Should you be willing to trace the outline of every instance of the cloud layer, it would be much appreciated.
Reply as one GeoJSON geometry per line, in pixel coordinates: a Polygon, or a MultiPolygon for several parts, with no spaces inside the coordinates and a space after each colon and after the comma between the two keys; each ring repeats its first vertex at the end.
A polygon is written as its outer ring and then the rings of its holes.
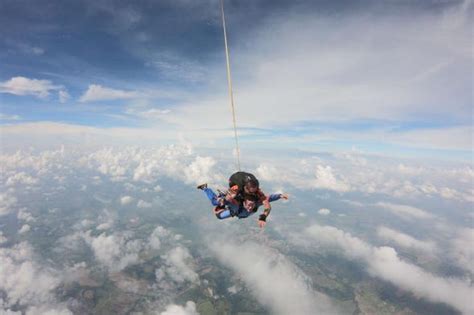
{"type": "Polygon", "coordinates": [[[282,255],[269,248],[257,244],[252,242],[248,242],[244,245],[224,243],[214,243],[211,247],[214,252],[222,263],[235,271],[250,288],[260,302],[271,310],[274,314],[308,314],[312,313],[329,314],[338,314],[340,312],[327,296],[312,290],[309,281],[301,271],[282,255]]]}
{"type": "Polygon", "coordinates": [[[434,302],[440,302],[445,303],[454,307],[465,314],[471,314],[474,310],[474,305],[471,298],[474,293],[473,287],[467,282],[461,279],[449,278],[443,278],[430,273],[415,265],[406,262],[401,259],[393,248],[389,247],[375,247],[348,233],[334,227],[314,225],[307,228],[305,232],[308,236],[312,237],[314,241],[326,246],[335,247],[342,250],[343,255],[351,259],[361,260],[366,264],[368,273],[390,282],[403,289],[434,302]]]}

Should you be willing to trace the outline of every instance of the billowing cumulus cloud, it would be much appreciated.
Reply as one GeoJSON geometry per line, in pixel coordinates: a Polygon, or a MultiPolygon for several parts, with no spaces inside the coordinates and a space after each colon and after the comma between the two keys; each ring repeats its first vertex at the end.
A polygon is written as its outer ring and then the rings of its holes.
{"type": "Polygon", "coordinates": [[[10,248],[0,248],[0,289],[6,292],[6,298],[3,307],[7,309],[17,303],[21,305],[40,306],[44,304],[52,304],[56,303],[53,290],[60,284],[60,278],[49,270],[42,268],[33,261],[33,249],[28,243],[22,242],[10,248]]]}
{"type": "Polygon", "coordinates": [[[160,239],[165,238],[167,238],[170,234],[170,232],[163,227],[161,226],[157,226],[153,231],[149,237],[148,241],[149,245],[152,249],[156,250],[160,249],[161,245],[161,243],[160,239]]]}
{"type": "Polygon", "coordinates": [[[17,218],[26,222],[33,222],[37,220],[30,214],[32,213],[27,212],[26,209],[23,208],[18,211],[17,218]]]}
{"type": "Polygon", "coordinates": [[[26,224],[22,226],[18,232],[20,234],[24,234],[30,231],[31,229],[30,225],[26,224]]]}
{"type": "Polygon", "coordinates": [[[442,302],[450,305],[466,314],[471,314],[474,310],[474,305],[472,302],[472,297],[474,293],[474,287],[464,280],[453,278],[444,278],[430,273],[415,265],[406,262],[401,259],[393,248],[389,247],[375,247],[358,238],[353,236],[348,233],[334,227],[314,225],[306,229],[305,233],[319,244],[340,249],[344,255],[351,259],[356,259],[366,263],[368,272],[373,275],[388,281],[401,288],[433,302],[442,302]]]}
{"type": "Polygon", "coordinates": [[[124,196],[120,198],[120,202],[122,205],[126,205],[130,204],[133,200],[133,197],[129,196],[124,196]]]}
{"type": "Polygon", "coordinates": [[[324,215],[328,215],[332,212],[328,209],[326,208],[321,208],[318,212],[319,214],[324,215]]]}
{"type": "Polygon", "coordinates": [[[326,166],[318,165],[316,169],[316,178],[314,182],[314,188],[327,189],[343,192],[348,191],[351,187],[342,179],[337,179],[333,173],[331,166],[326,166]]]}
{"type": "Polygon", "coordinates": [[[252,242],[248,242],[244,245],[217,242],[211,245],[211,249],[222,263],[235,271],[242,279],[251,290],[258,301],[267,307],[272,313],[279,314],[335,314],[339,313],[338,309],[334,306],[328,297],[318,292],[312,290],[309,280],[301,270],[300,270],[281,254],[267,247],[252,242]]]}
{"type": "Polygon", "coordinates": [[[184,247],[178,246],[167,253],[163,257],[165,261],[165,266],[160,268],[156,271],[157,279],[161,278],[165,272],[174,282],[181,283],[187,281],[195,283],[199,281],[199,277],[194,269],[193,264],[192,257],[188,250],[184,247]]]}
{"type": "Polygon", "coordinates": [[[9,194],[8,192],[4,193],[0,193],[0,216],[5,215],[11,212],[12,211],[12,207],[17,203],[17,199],[9,194]]]}
{"type": "Polygon", "coordinates": [[[196,183],[196,184],[204,182],[210,182],[216,179],[215,174],[213,174],[213,168],[216,163],[215,159],[211,157],[205,157],[197,156],[195,160],[183,171],[187,176],[187,182],[196,183]]]}
{"type": "Polygon", "coordinates": [[[108,235],[104,232],[96,237],[92,236],[90,232],[82,233],[82,237],[91,248],[92,249],[97,260],[103,265],[113,271],[119,271],[131,264],[138,263],[139,261],[139,252],[144,248],[144,244],[139,240],[132,239],[129,235],[116,233],[108,235]]]}

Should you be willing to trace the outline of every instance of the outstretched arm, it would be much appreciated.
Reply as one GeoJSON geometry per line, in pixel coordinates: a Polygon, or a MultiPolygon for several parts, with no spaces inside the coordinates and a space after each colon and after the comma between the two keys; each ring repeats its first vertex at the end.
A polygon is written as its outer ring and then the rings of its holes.
{"type": "Polygon", "coordinates": [[[269,202],[271,202],[281,199],[288,200],[289,197],[288,194],[284,193],[279,193],[275,194],[271,194],[268,199],[269,202]]]}
{"type": "MultiPolygon", "coordinates": [[[[264,213],[259,216],[258,224],[262,229],[266,224],[266,220],[271,211],[271,207],[265,207],[264,213]]],[[[286,194],[273,194],[268,197],[268,206],[270,201],[271,202],[281,199],[285,199],[286,200],[288,199],[288,195],[286,194]]]]}

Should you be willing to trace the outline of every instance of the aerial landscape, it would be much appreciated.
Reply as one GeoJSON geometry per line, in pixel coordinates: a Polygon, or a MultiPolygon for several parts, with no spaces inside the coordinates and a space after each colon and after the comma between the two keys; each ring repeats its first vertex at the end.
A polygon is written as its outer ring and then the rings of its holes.
{"type": "Polygon", "coordinates": [[[85,314],[234,315],[391,314],[474,314],[474,222],[473,109],[472,1],[368,1],[170,0],[125,2],[119,1],[20,1],[0,0],[0,314],[34,315],[85,314]],[[263,216],[265,204],[249,217],[217,219],[215,207],[197,185],[205,184],[213,190],[229,191],[229,176],[240,169],[255,174],[263,193],[289,195],[271,203],[271,213],[263,216]],[[227,34],[223,32],[223,7],[227,34]]]}

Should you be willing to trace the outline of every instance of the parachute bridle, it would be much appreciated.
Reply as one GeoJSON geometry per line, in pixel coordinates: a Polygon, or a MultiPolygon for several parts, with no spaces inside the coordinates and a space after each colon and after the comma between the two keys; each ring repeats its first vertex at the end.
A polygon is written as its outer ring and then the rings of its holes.
{"type": "Polygon", "coordinates": [[[225,1],[221,0],[221,9],[222,21],[224,37],[225,51],[226,55],[227,73],[227,77],[229,94],[230,102],[232,113],[233,121],[234,135],[235,139],[236,153],[238,170],[241,171],[240,162],[240,151],[237,130],[236,119],[234,102],[231,75],[230,62],[228,46],[227,39],[226,27],[224,9],[224,2],[225,1]]]}

